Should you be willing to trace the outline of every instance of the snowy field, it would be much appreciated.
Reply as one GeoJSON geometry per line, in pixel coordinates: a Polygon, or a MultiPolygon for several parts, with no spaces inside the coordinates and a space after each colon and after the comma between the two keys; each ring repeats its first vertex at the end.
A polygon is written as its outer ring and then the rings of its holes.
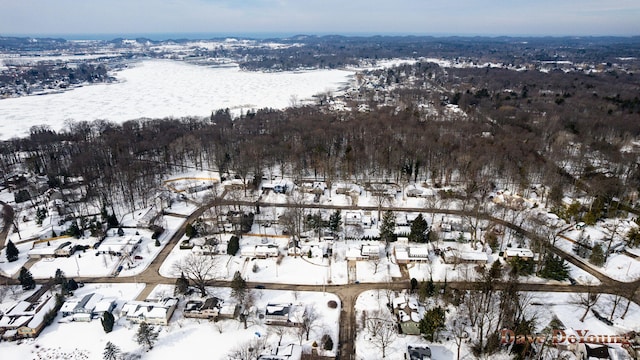
{"type": "MultiPolygon", "coordinates": [[[[60,323],[61,315],[35,339],[24,340],[18,344],[14,342],[0,342],[0,353],[3,359],[101,359],[105,344],[110,340],[124,352],[143,354],[142,358],[153,360],[175,359],[176,354],[206,355],[208,359],[218,360],[227,359],[227,354],[234,349],[253,340],[264,340],[267,346],[275,346],[279,339],[271,327],[256,317],[250,317],[247,330],[239,320],[223,320],[216,322],[183,318],[184,299],[181,300],[168,326],[161,328],[157,343],[151,351],[144,353],[134,339],[138,326],[129,324],[124,318],[118,318],[118,312],[126,301],[134,299],[144,285],[122,284],[89,284],[75,293],[80,296],[94,292],[99,293],[106,297],[117,297],[119,301],[115,311],[116,323],[112,332],[108,334],[104,333],[100,321],[60,323]]],[[[319,316],[315,327],[311,332],[309,340],[299,338],[293,334],[293,328],[282,337],[282,345],[302,343],[303,348],[309,349],[315,340],[318,344],[323,334],[329,334],[337,345],[340,308],[330,309],[327,305],[329,300],[339,301],[335,295],[307,292],[255,290],[256,294],[255,312],[259,313],[270,303],[281,304],[290,303],[313,307],[319,316]]],[[[222,298],[229,298],[230,289],[209,288],[209,293],[222,298]]],[[[159,285],[151,296],[155,293],[164,294],[173,292],[173,286],[159,285]]],[[[334,355],[335,351],[329,351],[324,355],[334,355]]]]}
{"type": "Polygon", "coordinates": [[[62,93],[0,100],[0,141],[14,137],[28,135],[30,127],[45,124],[56,130],[63,129],[66,120],[81,121],[90,121],[102,119],[118,122],[147,117],[152,118],[195,116],[209,116],[213,110],[228,108],[243,111],[267,107],[283,108],[291,105],[292,96],[301,102],[316,94],[328,91],[334,92],[346,85],[353,71],[332,70],[268,73],[242,71],[236,67],[215,68],[188,64],[183,62],[154,60],[137,63],[115,75],[119,82],[114,84],[99,84],[86,86],[62,93]]]}
{"type": "MultiPolygon", "coordinates": [[[[640,320],[640,309],[637,304],[631,303],[625,318],[621,319],[626,307],[626,299],[618,306],[613,317],[613,325],[609,326],[599,320],[589,311],[583,323],[579,320],[585,310],[575,305],[577,294],[567,293],[533,293],[524,293],[529,299],[528,316],[536,316],[536,331],[541,332],[555,316],[561,321],[567,334],[572,334],[574,330],[588,330],[587,334],[613,335],[625,333],[633,329],[640,320]]],[[[446,341],[446,335],[437,342],[428,342],[420,336],[404,335],[396,335],[386,350],[388,359],[402,359],[407,350],[407,346],[426,345],[432,349],[432,358],[440,360],[456,360],[457,346],[454,340],[446,341]]],[[[389,311],[385,305],[387,301],[386,291],[370,290],[362,293],[356,300],[357,321],[361,321],[362,312],[365,311],[370,315],[372,311],[379,310],[385,312],[389,311]]],[[[356,360],[380,358],[381,349],[371,337],[368,331],[358,324],[358,332],[355,343],[356,353],[356,360]]],[[[606,317],[610,316],[612,295],[602,294],[594,308],[606,317]]],[[[459,359],[473,359],[468,343],[463,342],[459,359]]],[[[611,347],[616,359],[626,359],[625,352],[619,345],[615,344],[611,347]]],[[[449,306],[445,322],[448,324],[457,318],[456,308],[449,306]]],[[[490,354],[489,359],[510,359],[513,357],[505,353],[490,354]]],[[[433,303],[430,298],[427,303],[433,303]]]]}

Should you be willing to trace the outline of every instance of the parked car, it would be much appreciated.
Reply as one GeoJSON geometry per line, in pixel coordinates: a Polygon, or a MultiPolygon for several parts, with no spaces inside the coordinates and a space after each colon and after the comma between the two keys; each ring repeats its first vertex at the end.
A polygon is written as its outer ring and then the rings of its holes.
{"type": "Polygon", "coordinates": [[[138,255],[134,256],[134,259],[137,260],[142,260],[143,258],[142,256],[138,255]]]}

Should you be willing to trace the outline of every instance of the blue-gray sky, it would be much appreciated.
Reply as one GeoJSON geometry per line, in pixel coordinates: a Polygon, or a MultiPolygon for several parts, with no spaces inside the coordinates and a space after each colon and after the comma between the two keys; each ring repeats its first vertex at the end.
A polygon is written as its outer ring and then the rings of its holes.
{"type": "Polygon", "coordinates": [[[200,33],[238,34],[255,33],[306,34],[416,34],[439,35],[449,34],[474,35],[640,35],[640,1],[636,0],[368,0],[18,0],[0,0],[0,35],[25,34],[91,34],[200,33]]]}

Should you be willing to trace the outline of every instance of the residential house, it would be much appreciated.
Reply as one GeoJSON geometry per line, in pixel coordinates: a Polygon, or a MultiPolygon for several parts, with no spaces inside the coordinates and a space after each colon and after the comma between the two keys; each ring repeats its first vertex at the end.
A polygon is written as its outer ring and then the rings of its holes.
{"type": "Polygon", "coordinates": [[[417,299],[414,297],[410,297],[403,295],[393,299],[393,312],[397,319],[403,334],[414,335],[420,335],[419,324],[422,317],[417,299]]]}
{"type": "Polygon", "coordinates": [[[426,247],[404,247],[398,246],[394,248],[395,256],[396,260],[398,264],[407,264],[411,262],[429,262],[429,249],[426,247]]]}
{"type": "Polygon", "coordinates": [[[245,246],[240,249],[241,256],[250,257],[254,257],[264,259],[271,257],[278,257],[279,253],[279,249],[277,245],[270,244],[266,245],[245,246]]]}
{"type": "Polygon", "coordinates": [[[416,346],[408,345],[407,349],[409,354],[409,360],[430,360],[431,358],[431,351],[429,347],[425,345],[416,346]]]}
{"type": "Polygon", "coordinates": [[[196,300],[189,300],[185,305],[183,313],[184,317],[191,318],[195,318],[214,319],[218,318],[223,303],[222,299],[212,297],[205,300],[206,301],[196,300]]]}
{"type": "Polygon", "coordinates": [[[362,225],[362,214],[361,212],[353,211],[346,211],[344,215],[344,224],[347,225],[362,225]]]}
{"type": "Polygon", "coordinates": [[[507,248],[504,253],[504,257],[507,261],[513,258],[518,257],[521,259],[529,260],[534,258],[534,254],[530,249],[520,248],[507,248]]]}
{"type": "Polygon", "coordinates": [[[361,248],[361,254],[362,258],[375,259],[379,258],[380,256],[380,247],[377,245],[363,245],[361,248]]]}
{"type": "Polygon", "coordinates": [[[297,326],[304,316],[305,310],[304,306],[290,304],[270,304],[272,303],[266,305],[265,314],[265,324],[274,325],[297,326]]]}
{"type": "Polygon", "coordinates": [[[263,354],[259,355],[258,360],[300,360],[302,357],[302,347],[294,344],[290,344],[285,346],[279,346],[275,348],[267,350],[263,354]]]}
{"type": "Polygon", "coordinates": [[[49,294],[45,297],[41,296],[37,299],[33,301],[19,301],[0,318],[0,334],[4,340],[15,340],[21,338],[36,338],[45,326],[44,319],[46,313],[55,308],[56,303],[55,296],[49,294]]]}
{"type": "Polygon", "coordinates": [[[132,301],[125,304],[121,311],[121,315],[126,317],[131,323],[140,323],[144,322],[155,325],[167,325],[178,303],[178,299],[174,298],[163,298],[157,302],[143,301],[132,301]]]}
{"type": "Polygon", "coordinates": [[[459,252],[459,258],[460,262],[464,263],[481,264],[486,264],[488,261],[488,257],[487,253],[483,252],[469,251],[463,251],[459,252]]]}
{"type": "Polygon", "coordinates": [[[287,304],[267,304],[265,312],[265,323],[271,325],[290,325],[290,312],[292,305],[291,303],[287,304]]]}
{"type": "Polygon", "coordinates": [[[75,251],[75,245],[73,244],[69,241],[63,243],[55,249],[54,253],[55,257],[68,257],[72,255],[75,251]]]}
{"type": "Polygon", "coordinates": [[[89,321],[95,318],[101,317],[106,310],[110,312],[116,307],[116,302],[114,298],[105,299],[99,294],[93,293],[85,296],[81,299],[70,299],[63,304],[60,311],[63,317],[72,316],[74,321],[89,321]]]}

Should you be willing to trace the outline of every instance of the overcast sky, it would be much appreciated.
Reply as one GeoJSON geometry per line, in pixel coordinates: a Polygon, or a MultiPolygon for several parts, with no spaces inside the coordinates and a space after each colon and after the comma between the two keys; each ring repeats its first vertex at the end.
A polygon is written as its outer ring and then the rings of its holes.
{"type": "Polygon", "coordinates": [[[237,34],[260,33],[299,34],[369,34],[486,35],[640,35],[640,1],[636,0],[375,0],[0,0],[0,35],[31,34],[107,34],[200,33],[237,34]]]}

